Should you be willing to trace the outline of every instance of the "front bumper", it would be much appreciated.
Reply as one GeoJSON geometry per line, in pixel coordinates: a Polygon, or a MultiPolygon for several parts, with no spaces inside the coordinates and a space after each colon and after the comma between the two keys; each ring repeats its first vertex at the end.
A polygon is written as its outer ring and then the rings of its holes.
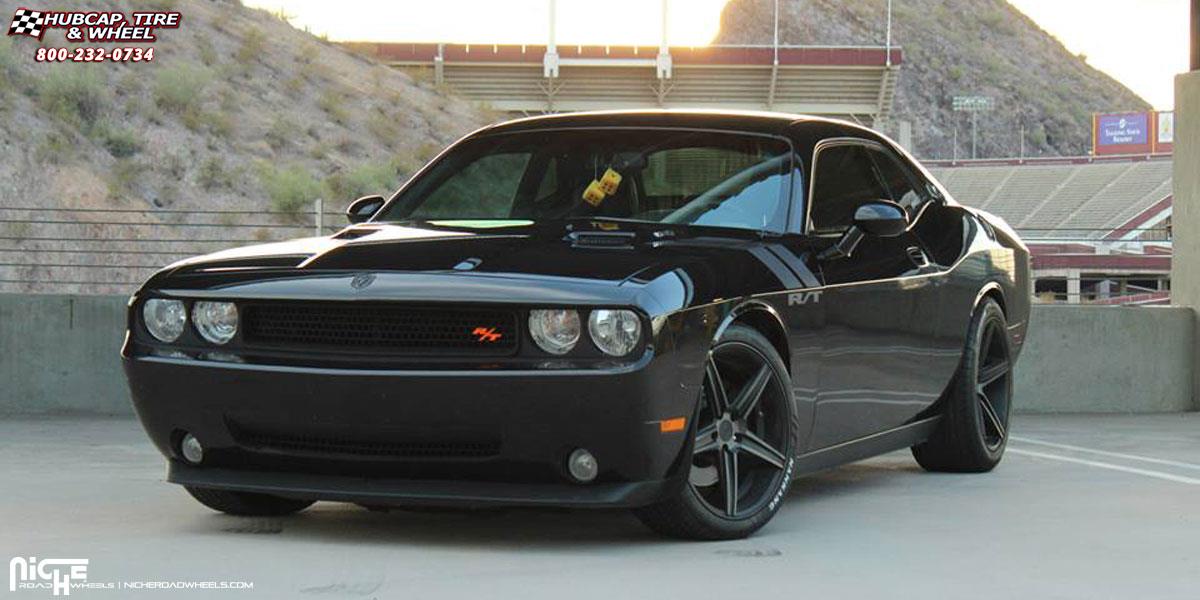
{"type": "Polygon", "coordinates": [[[638,362],[609,369],[565,371],[380,371],[221,363],[198,360],[125,355],[124,364],[136,412],[153,442],[169,460],[168,480],[183,485],[265,493],[301,498],[383,504],[631,507],[653,503],[687,475],[682,466],[689,430],[662,433],[659,421],[693,414],[699,387],[686,384],[695,368],[679,364],[675,353],[659,357],[648,351],[638,362]],[[596,480],[586,485],[572,482],[565,469],[566,458],[574,448],[588,448],[601,468],[596,480]],[[177,446],[184,432],[193,433],[206,448],[202,466],[184,463],[177,446]]]}

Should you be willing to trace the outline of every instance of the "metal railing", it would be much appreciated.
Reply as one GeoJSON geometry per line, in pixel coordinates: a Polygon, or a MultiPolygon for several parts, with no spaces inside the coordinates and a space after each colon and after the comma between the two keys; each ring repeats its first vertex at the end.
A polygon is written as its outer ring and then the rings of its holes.
{"type": "MultiPolygon", "coordinates": [[[[299,212],[252,210],[122,209],[78,208],[0,207],[0,292],[71,293],[95,294],[130,293],[159,268],[182,259],[233,247],[334,233],[346,224],[343,213],[330,211],[317,201],[311,210],[299,212]]],[[[1169,246],[1170,228],[1148,227],[1132,231],[1145,240],[1098,240],[1105,231],[1086,229],[1019,229],[1033,248],[1063,244],[1071,246],[1051,253],[1080,254],[1079,244],[1096,248],[1099,254],[1140,255],[1149,247],[1169,246]]]]}
{"type": "Polygon", "coordinates": [[[130,293],[155,271],[177,260],[239,246],[334,233],[345,223],[343,214],[325,211],[322,202],[316,201],[312,210],[296,212],[247,210],[131,209],[0,207],[0,292],[93,293],[130,293]]]}

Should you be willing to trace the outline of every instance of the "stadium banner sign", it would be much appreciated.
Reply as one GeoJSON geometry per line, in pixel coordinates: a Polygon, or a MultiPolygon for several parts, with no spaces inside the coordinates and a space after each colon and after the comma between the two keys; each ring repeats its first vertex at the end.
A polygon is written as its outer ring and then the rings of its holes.
{"type": "Polygon", "coordinates": [[[1170,153],[1173,149],[1174,122],[1172,113],[1159,113],[1151,112],[1102,113],[1093,115],[1093,155],[1141,154],[1170,153]]]}
{"type": "Polygon", "coordinates": [[[1172,153],[1175,133],[1175,115],[1173,111],[1159,112],[1155,114],[1155,122],[1154,153],[1172,153]]]}

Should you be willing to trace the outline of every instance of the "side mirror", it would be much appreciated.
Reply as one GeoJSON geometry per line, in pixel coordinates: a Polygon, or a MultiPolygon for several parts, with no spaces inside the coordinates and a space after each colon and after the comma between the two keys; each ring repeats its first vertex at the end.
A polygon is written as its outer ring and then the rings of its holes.
{"type": "Polygon", "coordinates": [[[908,227],[908,221],[907,214],[902,207],[892,201],[879,201],[865,204],[858,207],[854,215],[853,224],[865,234],[880,237],[895,237],[905,232],[908,227]]]}
{"type": "Polygon", "coordinates": [[[878,237],[895,237],[905,232],[908,227],[907,214],[903,208],[894,202],[883,200],[862,204],[856,209],[852,225],[836,243],[819,254],[818,259],[826,260],[850,257],[864,237],[868,235],[878,237]]]}
{"type": "Polygon", "coordinates": [[[346,211],[346,215],[351,224],[355,224],[365,222],[371,218],[382,208],[386,201],[381,195],[367,195],[359,198],[349,205],[346,211]]]}

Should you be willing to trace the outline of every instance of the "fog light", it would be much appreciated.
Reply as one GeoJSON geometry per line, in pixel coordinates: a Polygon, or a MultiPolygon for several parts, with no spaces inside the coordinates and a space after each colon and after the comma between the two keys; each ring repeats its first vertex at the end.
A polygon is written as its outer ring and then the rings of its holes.
{"type": "Polygon", "coordinates": [[[585,449],[580,448],[575,450],[570,454],[567,464],[570,475],[576,480],[584,483],[589,482],[595,479],[598,473],[598,464],[595,458],[590,452],[585,449]]]}
{"type": "Polygon", "coordinates": [[[197,438],[188,432],[182,439],[180,446],[182,456],[188,462],[194,464],[200,464],[203,459],[203,447],[197,438]]]}

